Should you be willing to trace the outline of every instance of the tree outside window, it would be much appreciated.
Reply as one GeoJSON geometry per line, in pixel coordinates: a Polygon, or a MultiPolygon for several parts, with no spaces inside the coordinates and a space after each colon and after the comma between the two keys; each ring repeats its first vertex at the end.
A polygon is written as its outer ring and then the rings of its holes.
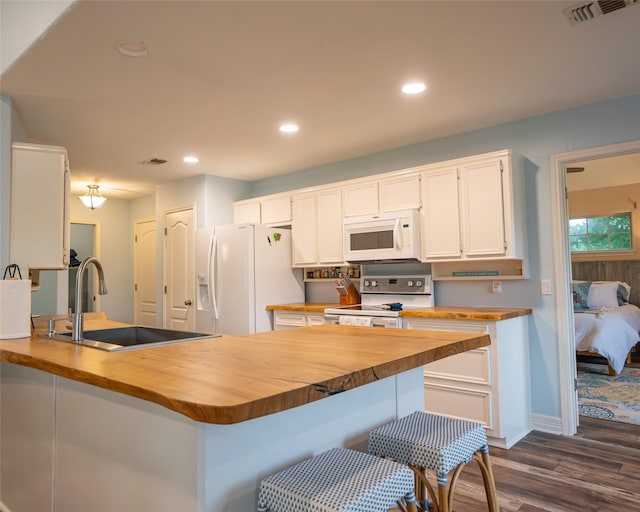
{"type": "Polygon", "coordinates": [[[569,219],[569,234],[570,248],[572,252],[594,252],[632,250],[631,221],[631,213],[622,213],[617,215],[569,219]]]}

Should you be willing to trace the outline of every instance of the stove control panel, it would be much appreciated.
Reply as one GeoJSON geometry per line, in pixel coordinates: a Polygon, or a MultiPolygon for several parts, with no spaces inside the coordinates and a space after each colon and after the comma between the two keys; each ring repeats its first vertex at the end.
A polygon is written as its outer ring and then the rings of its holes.
{"type": "Polygon", "coordinates": [[[432,285],[431,279],[431,275],[399,276],[370,276],[364,275],[361,279],[361,293],[375,293],[398,294],[430,294],[432,285]]]}

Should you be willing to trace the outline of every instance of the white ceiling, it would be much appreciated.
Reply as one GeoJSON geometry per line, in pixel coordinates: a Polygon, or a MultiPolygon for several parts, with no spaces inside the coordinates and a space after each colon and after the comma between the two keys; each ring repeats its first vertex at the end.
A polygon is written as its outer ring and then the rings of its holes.
{"type": "Polygon", "coordinates": [[[572,163],[569,167],[582,168],[583,172],[568,173],[566,181],[567,189],[569,192],[582,190],[621,186],[640,183],[640,153],[636,153],[591,160],[572,163]]]}
{"type": "Polygon", "coordinates": [[[107,197],[133,197],[153,192],[156,185],[199,174],[254,180],[572,107],[640,92],[640,69],[637,50],[640,46],[640,7],[636,5],[573,26],[562,12],[575,1],[355,1],[257,1],[81,1],[1,77],[1,92],[11,95],[30,141],[66,146],[69,152],[74,190],[97,181],[107,197]],[[123,40],[143,41],[152,51],[146,58],[126,58],[115,51],[115,42],[123,40]],[[407,97],[398,92],[402,83],[412,78],[426,81],[429,90],[421,96],[407,97]],[[290,119],[301,125],[299,134],[282,136],[277,125],[290,119]],[[155,157],[169,160],[162,166],[142,165],[138,162],[155,157]],[[184,154],[197,154],[201,163],[190,166],[181,161],[184,154]]]}

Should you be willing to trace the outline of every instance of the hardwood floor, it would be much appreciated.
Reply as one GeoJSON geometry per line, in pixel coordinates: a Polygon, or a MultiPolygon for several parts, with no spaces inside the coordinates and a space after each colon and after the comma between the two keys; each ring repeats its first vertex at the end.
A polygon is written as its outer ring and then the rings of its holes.
{"type": "MultiPolygon", "coordinates": [[[[569,437],[533,432],[509,450],[490,447],[501,512],[574,512],[594,511],[603,512],[640,512],[640,426],[610,421],[581,417],[577,436],[569,437]]],[[[475,463],[465,468],[456,487],[453,506],[456,512],[487,511],[479,469],[475,463]]]]}

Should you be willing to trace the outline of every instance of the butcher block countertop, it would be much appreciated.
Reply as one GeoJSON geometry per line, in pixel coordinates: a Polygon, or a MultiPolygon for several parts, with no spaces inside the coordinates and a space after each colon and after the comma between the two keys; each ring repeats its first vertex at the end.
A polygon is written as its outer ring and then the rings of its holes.
{"type": "MultiPolygon", "coordinates": [[[[37,369],[63,377],[154,402],[197,421],[218,424],[233,424],[290,409],[409,370],[442,358],[491,344],[489,336],[465,333],[391,329],[375,329],[352,326],[322,325],[242,336],[228,336],[113,353],[36,336],[38,331],[29,338],[0,340],[0,360],[37,369]]],[[[124,324],[98,318],[85,321],[85,330],[120,326],[124,324]]]]}
{"type": "MultiPolygon", "coordinates": [[[[408,309],[400,312],[400,316],[405,317],[451,319],[482,320],[499,321],[521,316],[526,316],[532,313],[531,308],[496,308],[474,307],[436,306],[429,308],[424,308],[408,309]]],[[[341,304],[301,303],[293,303],[295,304],[267,305],[267,310],[311,312],[321,312],[327,308],[339,307],[341,304]]]]}
{"type": "Polygon", "coordinates": [[[401,311],[399,316],[406,317],[452,319],[481,320],[499,321],[517,317],[530,315],[533,311],[529,308],[496,308],[474,307],[464,307],[436,306],[430,308],[416,309],[401,311]]]}
{"type": "Polygon", "coordinates": [[[267,305],[266,309],[272,311],[278,310],[279,311],[313,312],[322,313],[326,309],[331,308],[340,307],[340,303],[293,303],[291,304],[271,305],[267,305]]]}

